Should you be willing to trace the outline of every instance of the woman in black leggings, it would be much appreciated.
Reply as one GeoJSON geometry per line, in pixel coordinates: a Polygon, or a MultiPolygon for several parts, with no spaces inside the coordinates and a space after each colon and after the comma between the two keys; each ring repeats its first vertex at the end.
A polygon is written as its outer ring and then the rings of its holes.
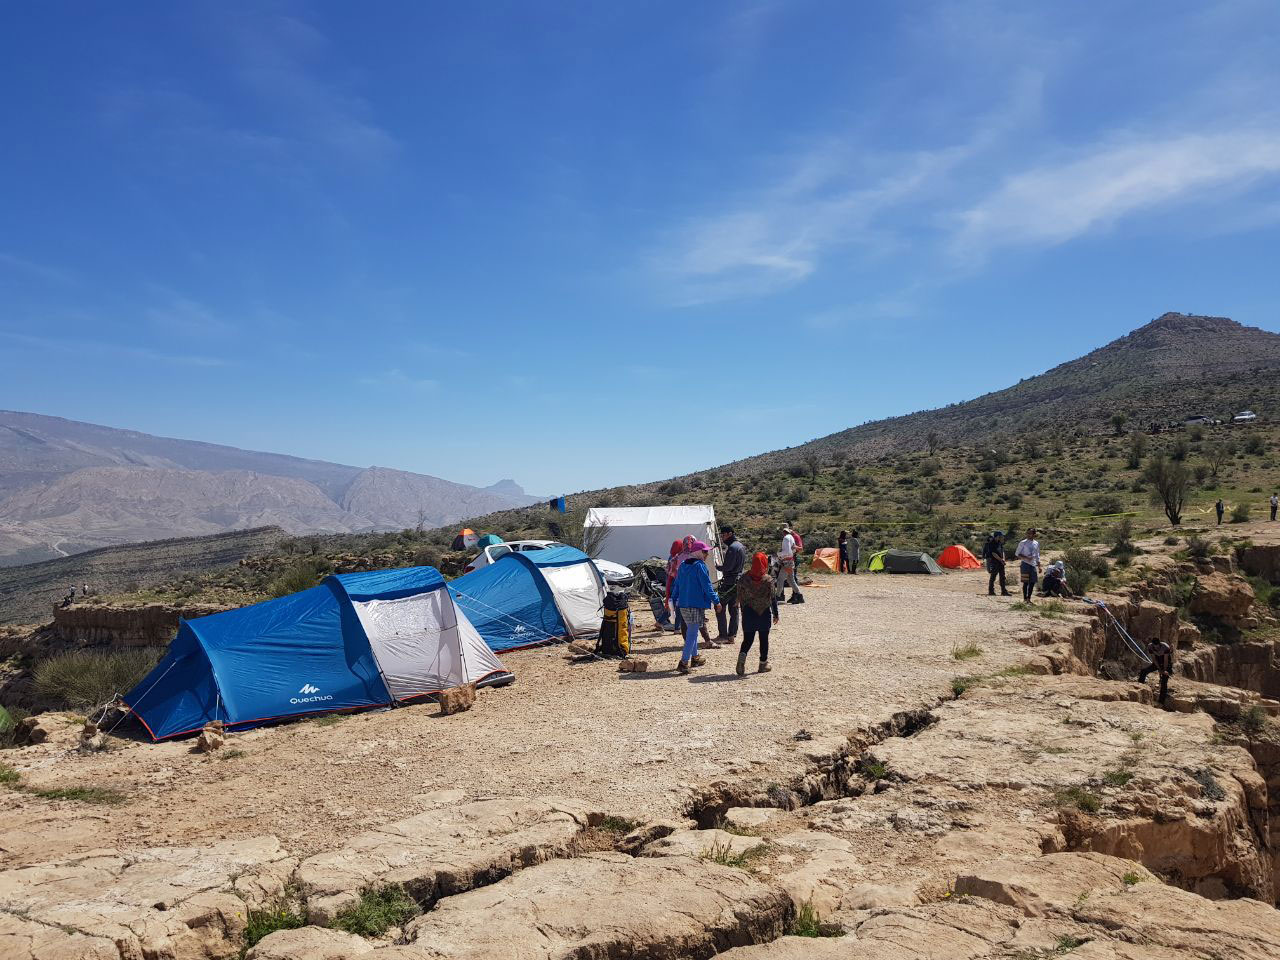
{"type": "Polygon", "coordinates": [[[757,552],[753,558],[749,573],[737,582],[737,595],[740,604],[744,637],[738,658],[736,672],[740,676],[745,674],[747,656],[758,632],[760,644],[758,673],[770,672],[768,661],[770,629],[779,622],[779,611],[773,578],[768,575],[768,557],[762,552],[757,552]]]}

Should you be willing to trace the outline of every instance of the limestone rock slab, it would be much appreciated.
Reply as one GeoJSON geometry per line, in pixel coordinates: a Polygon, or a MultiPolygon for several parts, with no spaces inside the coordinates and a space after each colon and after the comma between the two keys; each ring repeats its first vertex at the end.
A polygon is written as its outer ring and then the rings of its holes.
{"type": "Polygon", "coordinates": [[[682,856],[631,858],[621,854],[597,853],[574,859],[547,862],[515,874],[498,883],[441,901],[432,912],[410,923],[407,933],[411,944],[375,952],[376,960],[477,960],[500,957],[510,960],[560,960],[564,958],[644,957],[648,960],[679,960],[709,957],[730,948],[771,939],[783,933],[794,914],[789,898],[744,871],[682,856]]]}
{"type": "Polygon", "coordinates": [[[400,883],[422,905],[501,879],[517,870],[569,852],[574,842],[589,826],[600,823],[601,816],[576,803],[548,798],[512,797],[471,802],[430,810],[358,835],[342,847],[304,860],[297,870],[297,881],[308,899],[308,918],[315,923],[328,923],[337,912],[357,901],[360,889],[371,884],[400,883]]]}

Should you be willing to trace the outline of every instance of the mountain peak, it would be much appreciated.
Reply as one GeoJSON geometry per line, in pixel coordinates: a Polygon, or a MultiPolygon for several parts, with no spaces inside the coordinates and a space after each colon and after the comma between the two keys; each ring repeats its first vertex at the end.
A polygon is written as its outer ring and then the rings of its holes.
{"type": "Polygon", "coordinates": [[[1194,336],[1210,334],[1235,334],[1248,328],[1227,317],[1167,312],[1132,332],[1128,337],[1139,338],[1144,334],[1157,333],[1164,333],[1182,336],[1194,336]]]}

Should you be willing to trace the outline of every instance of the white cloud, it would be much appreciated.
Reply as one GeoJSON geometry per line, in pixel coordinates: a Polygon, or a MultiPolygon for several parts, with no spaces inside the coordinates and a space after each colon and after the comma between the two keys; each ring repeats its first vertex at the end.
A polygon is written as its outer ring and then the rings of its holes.
{"type": "Polygon", "coordinates": [[[1103,143],[1081,151],[1070,159],[1037,165],[1006,177],[999,187],[959,214],[959,227],[951,241],[952,253],[962,259],[979,259],[994,247],[1017,245],[1054,245],[1111,225],[1122,218],[1170,205],[1195,200],[1215,191],[1243,189],[1261,178],[1280,175],[1280,133],[1259,129],[1204,134],[1200,133],[1103,143]]]}

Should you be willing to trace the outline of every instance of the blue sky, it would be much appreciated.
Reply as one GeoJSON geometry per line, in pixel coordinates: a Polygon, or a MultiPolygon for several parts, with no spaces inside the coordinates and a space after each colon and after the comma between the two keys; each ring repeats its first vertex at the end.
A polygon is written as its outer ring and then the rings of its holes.
{"type": "Polygon", "coordinates": [[[488,3],[71,3],[7,4],[0,33],[0,407],[344,462],[399,467],[484,485],[506,475],[543,494],[670,476],[813,438],[867,420],[967,399],[1086,352],[1168,310],[1209,313],[1280,329],[1280,6],[1269,0],[1198,3],[488,3]]]}

